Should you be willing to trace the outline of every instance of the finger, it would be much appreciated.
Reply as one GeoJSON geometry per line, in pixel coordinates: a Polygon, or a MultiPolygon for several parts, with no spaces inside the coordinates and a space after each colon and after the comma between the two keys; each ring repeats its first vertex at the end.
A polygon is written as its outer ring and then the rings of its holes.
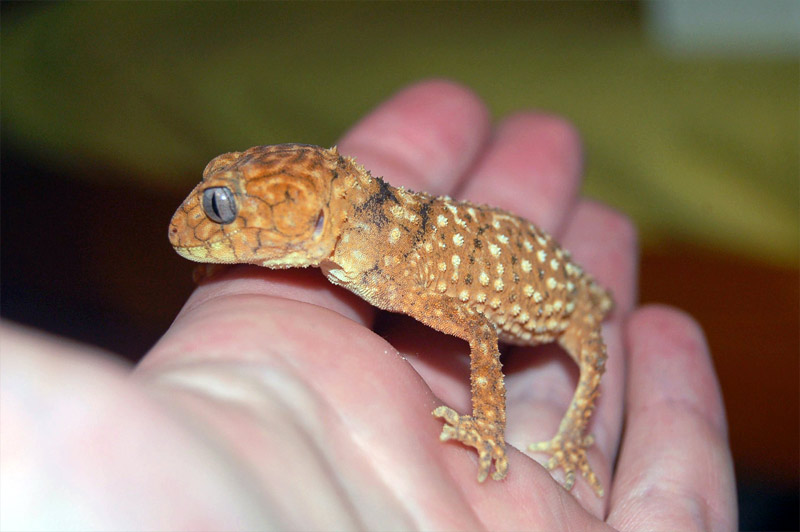
{"type": "Polygon", "coordinates": [[[450,193],[460,177],[473,162],[488,135],[490,125],[488,111],[476,95],[464,87],[447,81],[433,80],[419,83],[403,90],[381,105],[344,135],[339,144],[340,153],[353,156],[375,176],[382,176],[391,184],[438,195],[450,193]]]}
{"type": "Polygon", "coordinates": [[[638,311],[631,318],[626,333],[630,359],[630,376],[627,389],[628,421],[612,494],[612,509],[608,522],[631,529],[730,530],[736,526],[735,490],[732,461],[727,442],[727,431],[722,398],[702,329],[689,317],[667,307],[649,307],[638,311]]]}
{"type": "Polygon", "coordinates": [[[549,232],[557,233],[575,198],[581,179],[582,156],[580,139],[572,125],[557,117],[534,113],[523,113],[508,118],[499,127],[488,148],[477,163],[473,174],[458,195],[478,203],[488,204],[502,208],[528,219],[549,232]]]}

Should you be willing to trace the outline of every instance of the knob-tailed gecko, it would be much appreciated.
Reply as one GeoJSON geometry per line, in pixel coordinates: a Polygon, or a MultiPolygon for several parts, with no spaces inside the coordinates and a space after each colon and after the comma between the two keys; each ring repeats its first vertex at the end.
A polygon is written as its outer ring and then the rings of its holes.
{"type": "Polygon", "coordinates": [[[593,410],[607,353],[601,334],[601,322],[612,306],[611,298],[547,233],[520,217],[498,209],[391,186],[336,150],[307,145],[286,144],[258,147],[218,156],[207,165],[202,180],[175,213],[169,228],[169,239],[178,253],[189,260],[208,263],[251,263],[271,268],[320,267],[330,282],[348,289],[378,308],[408,315],[433,328],[470,343],[472,412],[463,416],[447,406],[438,406],[432,414],[444,420],[441,441],[453,439],[477,449],[479,460],[478,481],[485,480],[494,462],[493,479],[502,480],[508,468],[505,447],[505,390],[497,340],[516,345],[536,345],[556,340],[577,363],[581,372],[577,388],[555,436],[551,440],[530,445],[529,450],[550,453],[549,468],[564,468],[566,489],[571,488],[579,471],[600,497],[604,492],[587,459],[586,449],[594,440],[585,430],[593,410]]]}

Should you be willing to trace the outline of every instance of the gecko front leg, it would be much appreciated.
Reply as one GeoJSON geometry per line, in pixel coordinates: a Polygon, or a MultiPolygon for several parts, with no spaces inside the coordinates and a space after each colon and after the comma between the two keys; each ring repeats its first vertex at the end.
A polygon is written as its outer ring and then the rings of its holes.
{"type": "Polygon", "coordinates": [[[460,415],[454,410],[446,406],[439,406],[433,411],[433,415],[444,419],[445,423],[440,436],[440,441],[455,440],[477,449],[479,459],[478,481],[482,482],[486,479],[494,461],[494,472],[491,477],[498,481],[505,477],[508,466],[505,450],[504,430],[505,426],[505,389],[499,356],[497,331],[484,316],[448,297],[426,293],[418,293],[407,299],[418,312],[406,310],[411,316],[430,327],[465,340],[469,343],[471,360],[470,367],[472,407],[472,415],[460,415]]]}

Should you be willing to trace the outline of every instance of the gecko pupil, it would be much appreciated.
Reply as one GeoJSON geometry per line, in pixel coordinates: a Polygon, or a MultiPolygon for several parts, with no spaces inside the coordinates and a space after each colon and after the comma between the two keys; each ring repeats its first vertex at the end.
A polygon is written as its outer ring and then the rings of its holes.
{"type": "Polygon", "coordinates": [[[325,219],[324,215],[324,211],[321,210],[319,213],[315,224],[315,228],[313,234],[313,238],[317,238],[321,235],[324,228],[324,223],[325,219]]]}
{"type": "Polygon", "coordinates": [[[237,213],[237,207],[231,191],[226,187],[214,187],[204,190],[202,203],[204,212],[208,218],[217,223],[222,224],[229,224],[235,220],[237,213]]]}

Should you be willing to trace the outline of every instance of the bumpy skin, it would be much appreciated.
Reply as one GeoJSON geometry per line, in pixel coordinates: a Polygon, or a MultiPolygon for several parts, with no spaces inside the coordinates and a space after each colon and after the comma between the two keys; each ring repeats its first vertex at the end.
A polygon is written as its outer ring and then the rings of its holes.
{"type": "Polygon", "coordinates": [[[606,355],[599,324],[612,305],[609,295],[575,264],[550,236],[525,220],[498,209],[436,197],[391,186],[333,148],[288,144],[258,147],[219,156],[207,165],[202,180],[176,212],[169,227],[169,239],[178,253],[191,260],[208,263],[249,263],[274,268],[318,266],[332,283],[342,286],[379,308],[408,315],[433,328],[468,341],[471,355],[472,415],[462,415],[443,405],[432,412],[445,421],[440,440],[454,439],[476,448],[479,456],[478,481],[485,480],[494,461],[493,479],[504,479],[508,468],[505,450],[505,390],[499,357],[498,340],[517,345],[536,345],[557,340],[580,367],[580,379],[572,401],[553,439],[529,446],[531,450],[550,453],[549,468],[562,467],[565,472],[565,487],[570,490],[579,471],[601,497],[604,491],[587,461],[586,450],[593,440],[584,432],[593,410],[606,355]]]}

